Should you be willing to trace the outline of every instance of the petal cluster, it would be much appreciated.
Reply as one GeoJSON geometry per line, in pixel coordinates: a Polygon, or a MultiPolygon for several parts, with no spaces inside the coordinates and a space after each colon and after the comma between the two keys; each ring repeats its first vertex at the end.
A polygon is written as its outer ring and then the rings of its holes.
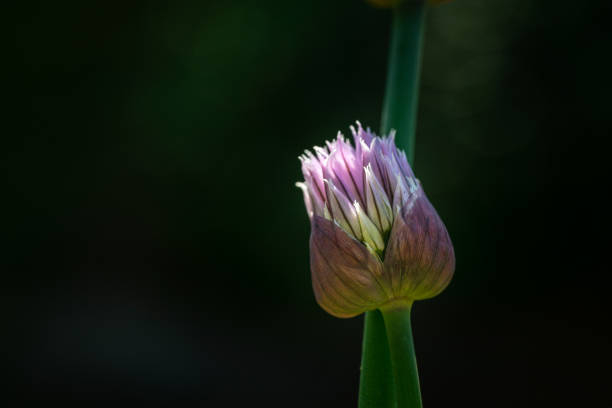
{"type": "Polygon", "coordinates": [[[415,197],[419,188],[405,155],[395,147],[394,134],[381,138],[366,130],[357,121],[357,129],[351,127],[355,145],[354,148],[339,131],[336,139],[331,142],[327,142],[325,147],[314,147],[314,153],[307,150],[299,158],[301,162],[305,181],[296,185],[303,190],[305,203],[309,217],[319,216],[333,221],[350,236],[362,242],[372,251],[382,253],[385,246],[385,238],[393,225],[394,215],[410,197],[415,197]]]}
{"type": "Polygon", "coordinates": [[[406,158],[406,154],[395,147],[394,132],[387,137],[377,136],[357,122],[357,128],[351,127],[355,147],[339,132],[336,139],[299,156],[305,181],[296,184],[302,189],[306,208],[312,227],[310,243],[311,265],[314,292],[319,304],[330,313],[339,317],[350,317],[399,299],[415,300],[435,296],[447,285],[454,271],[454,253],[446,228],[427,199],[406,158]]]}

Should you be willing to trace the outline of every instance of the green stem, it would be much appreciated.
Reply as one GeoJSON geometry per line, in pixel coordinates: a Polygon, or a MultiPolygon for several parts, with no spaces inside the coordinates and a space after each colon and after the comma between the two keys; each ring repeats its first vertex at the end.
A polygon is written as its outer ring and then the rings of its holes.
{"type": "Polygon", "coordinates": [[[425,0],[407,0],[394,9],[393,15],[392,32],[386,88],[381,121],[381,133],[386,134],[392,129],[397,130],[397,145],[406,151],[409,162],[413,165],[419,86],[426,9],[425,0]]]}
{"type": "Polygon", "coordinates": [[[410,314],[411,306],[403,306],[382,311],[385,324],[390,351],[397,403],[397,408],[422,408],[421,397],[416,359],[413,341],[410,314]]]}
{"type": "Polygon", "coordinates": [[[374,310],[365,313],[364,333],[359,395],[359,408],[395,408],[394,387],[391,375],[392,369],[388,343],[383,316],[379,310],[374,310]]]}
{"type": "MultiPolygon", "coordinates": [[[[410,164],[414,167],[414,147],[422,48],[424,34],[425,0],[406,0],[403,4],[394,8],[387,80],[381,123],[381,134],[387,134],[392,128],[397,130],[396,144],[405,151],[410,164]]],[[[370,311],[365,314],[364,332],[359,397],[359,408],[395,408],[396,397],[392,379],[394,378],[391,366],[391,356],[384,322],[380,311],[370,311]]]]}

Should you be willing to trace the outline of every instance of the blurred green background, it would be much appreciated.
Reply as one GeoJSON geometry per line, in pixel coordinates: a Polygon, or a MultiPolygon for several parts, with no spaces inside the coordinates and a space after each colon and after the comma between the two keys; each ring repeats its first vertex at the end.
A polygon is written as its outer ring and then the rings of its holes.
{"type": "MultiPolygon", "coordinates": [[[[390,14],[359,1],[238,1],[226,2],[31,2],[6,6],[10,44],[5,50],[5,128],[2,153],[5,241],[2,246],[6,368],[20,406],[62,405],[356,407],[363,317],[341,320],[327,315],[314,303],[308,267],[309,223],[295,181],[302,179],[297,155],[358,121],[378,130],[386,70],[390,14]]],[[[441,296],[414,306],[414,330],[424,401],[427,407],[610,406],[610,316],[607,310],[609,240],[604,233],[608,204],[607,140],[611,136],[610,83],[611,6],[606,1],[460,0],[429,10],[414,170],[451,233],[457,256],[456,278],[441,296]]]]}

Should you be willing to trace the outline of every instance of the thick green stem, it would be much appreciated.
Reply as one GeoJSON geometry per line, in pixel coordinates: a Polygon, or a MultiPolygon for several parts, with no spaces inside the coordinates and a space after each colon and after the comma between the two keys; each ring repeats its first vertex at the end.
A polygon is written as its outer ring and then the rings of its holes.
{"type": "Polygon", "coordinates": [[[359,408],[395,408],[394,385],[391,375],[392,371],[391,361],[383,316],[379,310],[373,310],[365,314],[360,383],[359,396],[359,408]]]}
{"type": "Polygon", "coordinates": [[[416,359],[413,341],[410,314],[411,309],[409,305],[385,310],[382,311],[384,319],[390,351],[395,388],[395,394],[397,403],[396,408],[422,408],[421,396],[416,359]]]}
{"type": "Polygon", "coordinates": [[[381,121],[381,133],[386,134],[392,129],[397,130],[397,143],[399,147],[405,150],[411,165],[413,164],[419,87],[422,48],[424,33],[426,5],[424,0],[406,0],[394,9],[386,88],[381,121]]]}
{"type": "MultiPolygon", "coordinates": [[[[414,151],[420,70],[426,5],[424,0],[406,0],[394,10],[391,37],[388,72],[381,124],[381,134],[387,134],[393,127],[397,132],[396,144],[406,152],[409,163],[414,167],[414,151]]],[[[396,400],[389,346],[383,318],[380,311],[370,311],[365,314],[364,334],[359,395],[359,408],[386,408],[395,407],[396,400]]],[[[416,382],[418,388],[418,378],[416,382]]]]}

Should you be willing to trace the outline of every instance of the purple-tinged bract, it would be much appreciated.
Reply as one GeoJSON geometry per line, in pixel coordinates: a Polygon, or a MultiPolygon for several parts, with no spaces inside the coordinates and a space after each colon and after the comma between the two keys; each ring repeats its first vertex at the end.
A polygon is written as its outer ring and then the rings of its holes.
{"type": "Polygon", "coordinates": [[[312,279],[315,296],[320,306],[335,317],[350,317],[395,302],[411,302],[432,297],[440,293],[449,283],[454,273],[455,261],[453,247],[445,226],[425,195],[420,183],[415,177],[404,153],[395,146],[393,131],[387,138],[377,136],[357,122],[358,128],[351,127],[355,144],[354,148],[339,132],[336,140],[326,143],[326,147],[314,147],[314,153],[307,150],[300,158],[304,180],[296,185],[302,189],[307,212],[311,222],[310,253],[312,279]]]}

